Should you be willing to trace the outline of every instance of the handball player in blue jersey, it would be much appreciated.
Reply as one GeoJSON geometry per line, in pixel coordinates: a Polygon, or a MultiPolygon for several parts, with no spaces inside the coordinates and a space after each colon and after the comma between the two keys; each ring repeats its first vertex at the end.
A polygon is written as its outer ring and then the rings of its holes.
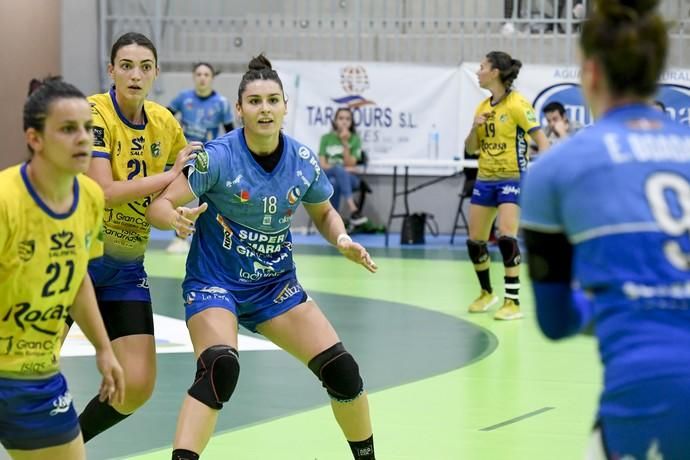
{"type": "Polygon", "coordinates": [[[582,89],[597,122],[556,147],[528,171],[522,197],[523,223],[540,328],[551,339],[560,339],[594,327],[605,372],[596,425],[586,458],[677,460],[690,458],[690,270],[690,130],[654,108],[651,103],[667,55],[668,37],[664,21],[656,11],[657,0],[599,0],[590,18],[583,25],[580,41],[582,89]]]}
{"type": "MultiPolygon", "coordinates": [[[[217,73],[211,64],[203,62],[193,65],[193,74],[194,88],[180,92],[169,104],[168,108],[175,116],[179,113],[184,135],[188,141],[204,142],[217,138],[222,125],[226,133],[234,130],[232,110],[227,99],[213,89],[213,81],[217,73]]],[[[187,253],[189,249],[188,239],[175,237],[165,250],[171,253],[187,253]]]]}
{"type": "Polygon", "coordinates": [[[244,127],[208,143],[181,177],[175,180],[147,209],[149,223],[159,228],[174,229],[181,237],[194,233],[183,288],[187,322],[197,359],[197,372],[180,411],[172,456],[176,460],[197,459],[210,439],[220,410],[232,395],[239,376],[239,358],[237,348],[238,323],[276,343],[310,368],[322,382],[330,397],[334,415],[349,443],[355,459],[374,459],[374,449],[367,397],[356,361],[340,341],[331,324],[298,282],[292,255],[293,245],[289,227],[298,206],[302,203],[322,235],[346,257],[374,273],[378,268],[363,247],[351,240],[338,213],[328,201],[334,190],[320,166],[318,158],[308,147],[280,132],[287,106],[282,83],[268,60],[262,55],[251,60],[240,84],[236,109],[244,127]],[[180,207],[198,197],[201,205],[194,208],[180,207]]]}

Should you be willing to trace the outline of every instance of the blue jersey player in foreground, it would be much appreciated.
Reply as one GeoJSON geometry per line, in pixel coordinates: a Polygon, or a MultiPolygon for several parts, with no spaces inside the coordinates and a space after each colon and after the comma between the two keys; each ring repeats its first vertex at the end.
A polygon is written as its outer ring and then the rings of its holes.
{"type": "Polygon", "coordinates": [[[584,23],[580,39],[582,88],[597,122],[554,149],[528,171],[523,190],[523,223],[540,327],[549,338],[558,339],[570,336],[593,324],[605,370],[597,424],[589,447],[588,458],[686,460],[690,454],[690,424],[687,417],[690,404],[690,128],[676,123],[650,105],[667,54],[668,38],[663,19],[655,10],[657,0],[599,0],[592,16],[584,23]]]}
{"type": "Polygon", "coordinates": [[[98,368],[103,377],[98,397],[101,401],[121,402],[124,395],[124,374],[111,346],[98,308],[93,285],[87,273],[88,260],[102,255],[101,230],[105,195],[98,184],[84,175],[90,164],[93,141],[91,112],[85,96],[74,86],[54,78],[48,80],[31,94],[24,107],[23,119],[26,142],[31,152],[30,161],[0,171],[0,309],[0,441],[14,460],[85,459],[85,451],[78,420],[66,382],[59,368],[60,339],[68,311],[95,348],[98,368]]]}
{"type": "Polygon", "coordinates": [[[332,400],[332,410],[357,460],[375,459],[368,403],[357,363],[340,341],[333,327],[316,304],[305,292],[296,277],[289,226],[293,215],[301,201],[322,235],[346,257],[374,273],[378,268],[363,247],[351,240],[338,213],[329,202],[333,187],[320,167],[318,157],[306,147],[280,132],[286,108],[282,83],[268,60],[262,54],[250,62],[239,86],[237,108],[244,127],[207,144],[184,176],[178,178],[148,207],[147,216],[150,223],[159,228],[174,229],[183,236],[194,233],[183,288],[187,322],[197,358],[197,373],[185,399],[179,416],[172,457],[176,460],[198,459],[213,433],[219,411],[230,398],[238,380],[240,369],[237,348],[237,323],[265,336],[307,365],[322,382],[332,400]],[[194,208],[179,207],[197,197],[201,206],[194,208]]]}

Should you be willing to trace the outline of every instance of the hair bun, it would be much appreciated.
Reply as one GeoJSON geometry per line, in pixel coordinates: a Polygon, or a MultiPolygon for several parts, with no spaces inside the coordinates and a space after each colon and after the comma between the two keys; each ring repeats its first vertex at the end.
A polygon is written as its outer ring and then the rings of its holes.
{"type": "Polygon", "coordinates": [[[615,17],[619,17],[622,15],[630,15],[630,12],[635,12],[639,16],[643,16],[654,12],[659,3],[659,0],[597,0],[596,5],[596,12],[604,16],[615,17]]]}
{"type": "Polygon", "coordinates": [[[272,68],[271,62],[262,54],[252,58],[248,65],[248,70],[256,70],[260,71],[266,69],[271,70],[272,68]]]}

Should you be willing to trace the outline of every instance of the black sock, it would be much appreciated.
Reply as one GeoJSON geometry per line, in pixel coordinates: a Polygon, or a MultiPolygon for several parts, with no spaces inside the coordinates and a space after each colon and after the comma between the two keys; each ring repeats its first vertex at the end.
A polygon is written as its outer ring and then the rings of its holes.
{"type": "Polygon", "coordinates": [[[106,402],[100,402],[97,396],[90,401],[79,417],[79,421],[83,437],[85,443],[102,432],[117,424],[129,416],[131,414],[121,414],[106,402]]]}
{"type": "Polygon", "coordinates": [[[491,284],[489,273],[489,269],[488,268],[484,270],[476,271],[476,273],[480,283],[481,289],[489,293],[492,293],[492,289],[491,284]]]}
{"type": "Polygon", "coordinates": [[[511,299],[515,304],[520,305],[519,298],[520,281],[518,276],[510,277],[512,276],[504,276],[505,288],[505,299],[511,299]]]}
{"type": "Polygon", "coordinates": [[[375,460],[374,451],[373,435],[367,439],[362,441],[348,441],[352,451],[355,460],[375,460]]]}
{"type": "Polygon", "coordinates": [[[184,449],[174,449],[172,453],[172,460],[199,460],[199,455],[194,452],[184,449]]]}

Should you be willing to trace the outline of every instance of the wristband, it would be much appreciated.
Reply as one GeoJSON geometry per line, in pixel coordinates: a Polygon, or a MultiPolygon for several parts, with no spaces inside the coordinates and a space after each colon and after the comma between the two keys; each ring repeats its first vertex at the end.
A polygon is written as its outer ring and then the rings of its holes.
{"type": "Polygon", "coordinates": [[[346,233],[342,233],[340,234],[339,234],[336,240],[336,246],[340,245],[341,242],[347,240],[348,242],[352,242],[353,241],[351,237],[347,234],[346,233]]]}

